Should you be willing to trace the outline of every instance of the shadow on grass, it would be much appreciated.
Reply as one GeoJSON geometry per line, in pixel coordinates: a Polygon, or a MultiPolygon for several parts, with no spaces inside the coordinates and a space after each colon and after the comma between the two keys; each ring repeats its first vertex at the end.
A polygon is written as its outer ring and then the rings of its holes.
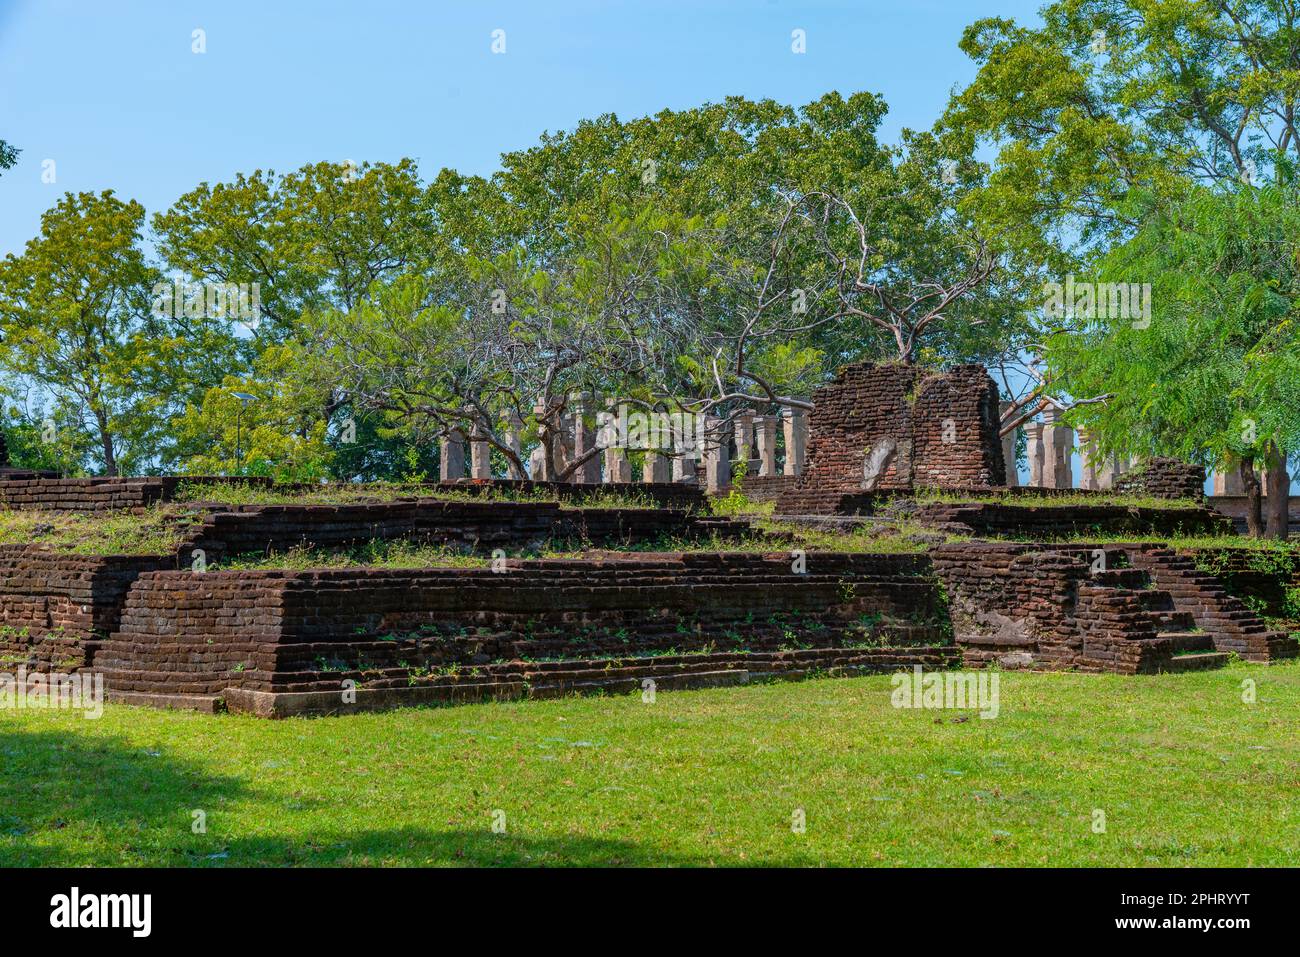
{"type": "Polygon", "coordinates": [[[225,866],[415,866],[520,867],[542,866],[611,867],[708,866],[707,857],[685,856],[624,841],[583,836],[543,837],[513,833],[495,834],[486,827],[482,830],[429,830],[409,828],[338,833],[309,840],[288,841],[278,838],[252,838],[229,845],[229,856],[219,862],[225,866]]]}
{"type": "MultiPolygon", "coordinates": [[[[285,814],[287,795],[257,789],[255,780],[214,774],[167,750],[142,748],[111,737],[90,738],[59,730],[22,731],[0,724],[0,866],[172,866],[189,867],[390,865],[514,866],[698,866],[710,863],[706,856],[685,856],[630,842],[581,835],[548,837],[517,833],[493,834],[486,818],[483,830],[405,828],[358,830],[304,826],[300,835],[238,835],[230,832],[224,810],[237,802],[265,806],[268,816],[285,814]],[[192,827],[196,810],[205,813],[206,832],[195,834],[192,827]]],[[[317,814],[325,802],[305,795],[287,806],[288,813],[317,814]]]]}
{"type": "Polygon", "coordinates": [[[217,776],[160,748],[133,746],[119,738],[82,736],[74,731],[20,729],[10,720],[0,725],[0,866],[74,866],[84,864],[182,863],[185,852],[202,836],[191,832],[195,810],[209,815],[232,800],[245,798],[256,793],[237,777],[217,776]]]}

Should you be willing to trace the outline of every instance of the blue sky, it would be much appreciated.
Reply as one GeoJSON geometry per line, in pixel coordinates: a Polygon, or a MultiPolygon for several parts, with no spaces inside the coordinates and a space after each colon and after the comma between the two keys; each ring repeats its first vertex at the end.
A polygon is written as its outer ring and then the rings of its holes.
{"type": "Polygon", "coordinates": [[[971,79],[975,69],[956,46],[965,25],[988,15],[1035,21],[1039,0],[485,0],[298,2],[282,0],[0,0],[0,137],[24,150],[17,167],[0,176],[0,255],[18,251],[38,229],[40,215],[66,191],[113,189],[157,212],[195,185],[264,167],[285,171],[320,160],[389,161],[416,156],[427,179],[444,166],[484,175],[495,169],[500,152],[531,146],[543,131],[572,128],[580,119],[611,111],[625,118],[741,95],[802,105],[831,90],[881,92],[892,107],[882,135],[892,142],[902,127],[928,127],[941,112],[953,87],[971,79]],[[791,32],[806,31],[807,53],[791,53],[791,32]],[[492,54],[492,31],[505,30],[506,53],[492,54]],[[205,30],[207,53],[191,52],[195,29],[205,30]],[[43,161],[54,160],[55,183],[42,183],[43,161]]]}

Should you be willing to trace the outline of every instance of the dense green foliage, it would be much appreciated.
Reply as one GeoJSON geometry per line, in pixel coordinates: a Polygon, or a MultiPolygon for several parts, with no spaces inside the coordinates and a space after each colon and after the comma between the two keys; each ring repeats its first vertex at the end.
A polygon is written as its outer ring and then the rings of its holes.
{"type": "Polygon", "coordinates": [[[1061,385],[1074,393],[1113,392],[1113,400],[1081,410],[1080,419],[1111,448],[1133,456],[1165,453],[1212,466],[1231,457],[1263,461],[1269,442],[1288,449],[1300,449],[1300,383],[1296,364],[1300,343],[1296,323],[1300,294],[1300,197],[1293,188],[1270,187],[1215,190],[1200,187],[1170,212],[1154,209],[1142,216],[1144,224],[1132,239],[1111,251],[1098,274],[1103,283],[1150,277],[1153,287],[1150,320],[1111,316],[1080,321],[1077,328],[1056,334],[1051,343],[1052,365],[1061,371],[1061,385]]]}
{"type": "MultiPolygon", "coordinates": [[[[535,448],[548,478],[577,468],[557,447],[575,392],[593,392],[641,407],[720,414],[798,404],[841,363],[869,358],[921,363],[986,362],[1022,402],[1004,425],[1055,400],[1113,450],[1178,455],[1218,466],[1228,453],[1276,462],[1300,449],[1292,398],[1297,369],[1290,317],[1295,264],[1275,241],[1293,226],[1293,175],[1300,157],[1294,105],[1300,90],[1300,11],[1288,0],[1054,0],[1034,27],[992,17],[969,25],[960,43],[979,69],[931,131],[904,130],[895,146],[877,138],[886,105],[877,94],[831,92],[801,107],[739,98],[627,120],[603,114],[504,156],[490,178],[444,169],[423,180],[414,162],[310,165],[284,175],[264,169],[195,187],[148,220],[156,246],[144,247],[144,210],[106,195],[67,196],[43,218],[41,236],[0,268],[4,373],[17,462],[75,470],[235,472],[293,478],[412,478],[436,473],[435,435],[454,428],[488,438],[497,467],[522,475],[535,448]],[[1151,283],[1157,319],[1149,329],[1062,320],[1044,310],[1044,283],[1067,280],[1151,283]],[[507,447],[502,425],[522,422],[522,456],[507,447]],[[1153,397],[1150,383],[1168,374],[1174,386],[1153,397]]],[[[17,154],[0,142],[0,167],[17,154]]]]}
{"type": "Polygon", "coordinates": [[[411,160],[360,166],[319,163],[285,175],[263,170],[195,188],[152,217],[153,257],[141,244],[144,210],[111,197],[68,197],[45,216],[41,237],[3,267],[9,391],[27,426],[55,424],[14,445],[21,464],[57,464],[65,469],[226,472],[300,478],[398,478],[432,474],[434,435],[451,427],[487,433],[501,462],[523,471],[499,435],[503,418],[518,416],[529,447],[542,446],[552,475],[563,469],[553,446],[574,392],[592,391],[637,405],[726,413],[741,406],[763,410],[804,397],[843,361],[880,357],[932,363],[999,356],[1012,347],[1022,287],[1009,279],[996,246],[960,208],[979,181],[978,163],[945,153],[933,135],[905,132],[901,147],[883,146],[875,134],[886,107],[876,95],[831,93],[801,109],[738,98],[625,122],[608,114],[504,157],[489,179],[444,170],[425,183],[411,160]],[[98,231],[115,237],[98,260],[69,240],[98,231]],[[43,329],[45,314],[81,322],[54,341],[43,329]],[[55,272],[70,281],[54,287],[33,278],[55,272]]]}
{"type": "Polygon", "coordinates": [[[1170,454],[1223,468],[1229,454],[1273,462],[1272,480],[1286,488],[1285,459],[1300,452],[1295,430],[1295,225],[1297,194],[1292,186],[1300,152],[1295,106],[1300,87],[1300,9],[1288,0],[1057,0],[1043,7],[1041,26],[1026,27],[1004,19],[981,19],[966,30],[961,46],[980,66],[976,80],[953,97],[943,123],[944,136],[995,155],[987,182],[967,198],[969,214],[986,231],[1000,237],[1015,261],[1047,282],[1134,282],[1153,286],[1151,327],[1110,316],[1035,316],[1041,347],[1034,347],[1040,390],[1064,400],[1104,400],[1077,407],[1073,420],[1088,425],[1105,447],[1137,455],[1170,454]]]}

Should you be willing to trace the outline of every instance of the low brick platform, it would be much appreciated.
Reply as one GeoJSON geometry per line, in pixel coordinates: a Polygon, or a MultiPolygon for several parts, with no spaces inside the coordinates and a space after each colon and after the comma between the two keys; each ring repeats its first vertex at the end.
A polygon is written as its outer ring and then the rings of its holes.
{"type": "Polygon", "coordinates": [[[23,478],[0,477],[0,506],[15,509],[62,511],[88,511],[139,510],[161,502],[172,501],[181,483],[219,483],[268,487],[273,484],[270,479],[193,476],[54,478],[44,473],[33,473],[23,478]]]}
{"type": "Polygon", "coordinates": [[[127,590],[141,573],[175,566],[174,558],[162,556],[98,556],[57,553],[40,546],[0,546],[0,671],[13,671],[13,666],[24,664],[33,669],[70,672],[91,664],[99,642],[117,629],[127,590]]]}
{"type": "MultiPolygon", "coordinates": [[[[818,527],[836,519],[903,519],[960,534],[1045,541],[1081,535],[1124,535],[1231,534],[1233,522],[1213,509],[1199,506],[1137,507],[1104,503],[1059,505],[1035,503],[1035,499],[1060,496],[1034,494],[1044,489],[1011,495],[1015,502],[937,502],[911,499],[910,493],[826,493],[817,511],[804,514],[774,514],[773,519],[818,527]]],[[[965,490],[944,491],[950,495],[961,495],[965,490]]],[[[973,496],[990,490],[969,490],[973,496]]],[[[1087,497],[1098,497],[1103,493],[1092,493],[1087,497]]]]}
{"type": "Polygon", "coordinates": [[[1144,462],[1131,471],[1118,476],[1113,483],[1116,492],[1168,499],[1189,499],[1199,501],[1203,499],[1207,472],[1204,467],[1165,457],[1157,457],[1144,462]]]}
{"type": "Polygon", "coordinates": [[[623,548],[656,543],[664,539],[733,541],[749,530],[747,522],[702,516],[684,509],[562,508],[558,503],[446,501],[416,498],[405,502],[344,505],[263,505],[194,507],[194,523],[175,552],[165,555],[96,556],[57,551],[41,545],[0,546],[0,671],[5,664],[43,670],[74,670],[91,665],[100,642],[116,628],[128,590],[141,572],[190,569],[199,552],[210,569],[235,556],[260,556],[305,547],[337,552],[375,540],[442,545],[487,556],[495,549],[520,550],[555,542],[623,548]]]}
{"type": "Polygon", "coordinates": [[[972,534],[1047,540],[1057,537],[1093,534],[1120,535],[1144,534],[1157,535],[1215,535],[1232,533],[1231,522],[1212,509],[1204,507],[1184,507],[1152,508],[1102,504],[1090,505],[1047,505],[988,503],[920,503],[910,517],[920,524],[951,527],[962,526],[972,534]]]}
{"type": "Polygon", "coordinates": [[[431,483],[428,487],[435,493],[440,490],[485,494],[502,491],[529,494],[554,495],[559,501],[590,501],[599,502],[600,498],[625,496],[647,501],[660,508],[700,511],[707,509],[707,497],[702,486],[679,482],[667,483],[657,482],[584,484],[500,479],[460,479],[454,481],[431,483]]]}
{"type": "Polygon", "coordinates": [[[249,713],[269,718],[315,715],[338,715],[419,705],[464,703],[482,701],[551,698],[575,694],[653,693],[714,687],[727,687],[773,680],[801,680],[813,677],[847,677],[904,670],[917,666],[930,670],[944,670],[960,665],[960,652],[951,646],[861,650],[831,648],[787,652],[706,654],[624,659],[595,659],[506,666],[498,670],[486,669],[462,680],[441,678],[406,686],[369,685],[346,697],[339,691],[291,692],[261,692],[229,688],[222,696],[150,701],[148,696],[134,696],[132,703],[249,713]]]}
{"type": "Polygon", "coordinates": [[[194,549],[203,549],[210,563],[232,555],[286,551],[298,547],[338,549],[374,540],[443,544],[485,553],[497,548],[530,548],[554,539],[608,546],[632,546],[655,542],[668,535],[690,539],[713,536],[732,540],[748,531],[748,522],[702,517],[684,509],[566,508],[553,502],[447,501],[430,498],[393,502],[343,505],[261,505],[195,508],[203,523],[190,534],[181,550],[183,559],[194,549]]]}
{"type": "Polygon", "coordinates": [[[775,502],[785,493],[794,489],[800,481],[800,476],[788,475],[773,475],[769,476],[747,475],[739,483],[737,491],[751,502],[760,503],[775,502]]]}
{"type": "MultiPolygon", "coordinates": [[[[0,507],[35,510],[74,511],[138,510],[160,503],[174,501],[181,485],[251,486],[262,490],[286,493],[321,492],[323,485],[305,483],[277,483],[270,478],[251,476],[168,476],[64,478],[48,472],[6,470],[0,473],[0,507]]],[[[404,486],[410,493],[395,496],[391,485],[373,485],[375,499],[387,503],[437,497],[440,492],[475,495],[502,492],[554,497],[559,501],[597,500],[602,497],[633,496],[656,507],[688,511],[703,511],[707,502],[703,488],[683,483],[613,483],[593,485],[494,479],[415,483],[404,486]]],[[[363,483],[346,486],[352,494],[364,496],[369,486],[363,483]]]]}
{"type": "Polygon", "coordinates": [[[789,555],[709,554],[507,562],[503,571],[456,568],[405,570],[352,569],[194,573],[162,572],[141,574],[128,595],[119,631],[101,648],[94,662],[112,691],[174,695],[221,695],[229,688],[261,692],[337,692],[345,680],[369,688],[418,686],[442,675],[507,672],[588,658],[616,659],[693,652],[703,655],[829,649],[868,651],[948,645],[941,595],[923,556],[809,554],[805,575],[794,572],[789,555]]]}

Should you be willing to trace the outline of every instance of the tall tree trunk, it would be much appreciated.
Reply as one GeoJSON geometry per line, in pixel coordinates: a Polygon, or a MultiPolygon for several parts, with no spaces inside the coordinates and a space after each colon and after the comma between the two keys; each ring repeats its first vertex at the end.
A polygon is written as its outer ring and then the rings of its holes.
{"type": "Polygon", "coordinates": [[[108,427],[107,417],[102,410],[96,410],[95,415],[101,442],[105,466],[105,476],[117,476],[118,472],[113,443],[113,439],[108,427]]]}
{"type": "Polygon", "coordinates": [[[1253,463],[1253,458],[1244,455],[1239,462],[1239,472],[1246,497],[1246,518],[1249,535],[1258,539],[1263,536],[1263,523],[1260,480],[1253,463]]]}
{"type": "Polygon", "coordinates": [[[1288,538],[1289,528],[1289,502],[1290,478],[1287,468],[1286,456],[1273,442],[1268,446],[1266,484],[1267,508],[1267,533],[1269,537],[1284,540],[1288,538]]]}

